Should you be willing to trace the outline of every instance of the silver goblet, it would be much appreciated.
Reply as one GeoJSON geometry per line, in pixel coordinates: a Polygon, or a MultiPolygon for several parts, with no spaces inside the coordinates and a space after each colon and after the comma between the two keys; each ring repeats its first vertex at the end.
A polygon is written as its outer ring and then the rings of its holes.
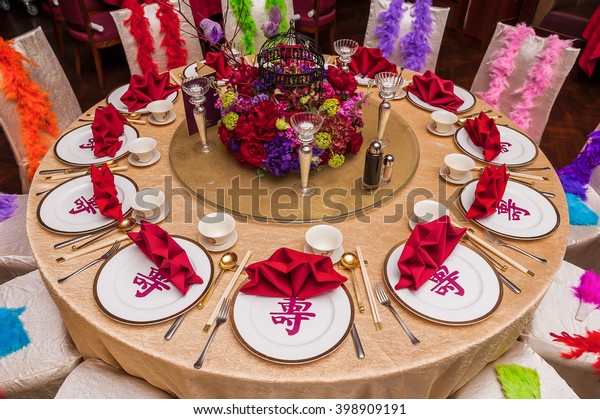
{"type": "Polygon", "coordinates": [[[382,72],[375,75],[375,80],[380,90],[379,96],[382,100],[379,106],[378,121],[377,138],[384,147],[389,144],[388,140],[383,138],[391,110],[391,104],[390,100],[394,98],[398,89],[402,87],[404,81],[401,75],[391,72],[382,72]]]}
{"type": "Polygon", "coordinates": [[[339,60],[342,64],[342,70],[348,72],[349,68],[348,64],[351,62],[351,58],[353,54],[357,51],[359,45],[356,41],[349,39],[341,39],[334,42],[334,48],[339,57],[339,60]]]}
{"type": "Polygon", "coordinates": [[[190,97],[189,101],[195,106],[193,112],[195,121],[198,128],[200,138],[200,142],[194,144],[194,150],[203,153],[210,153],[214,148],[215,144],[207,139],[206,114],[206,110],[203,105],[206,100],[206,94],[210,88],[210,82],[209,78],[198,76],[184,79],[182,83],[182,88],[190,97]]]}
{"type": "Polygon", "coordinates": [[[299,155],[300,170],[301,176],[301,182],[294,184],[293,188],[300,196],[312,196],[316,191],[316,187],[313,183],[309,182],[310,167],[313,153],[313,142],[315,135],[320,129],[323,123],[323,117],[314,112],[301,112],[293,115],[290,120],[292,127],[298,134],[298,139],[302,144],[298,151],[299,155]]]}

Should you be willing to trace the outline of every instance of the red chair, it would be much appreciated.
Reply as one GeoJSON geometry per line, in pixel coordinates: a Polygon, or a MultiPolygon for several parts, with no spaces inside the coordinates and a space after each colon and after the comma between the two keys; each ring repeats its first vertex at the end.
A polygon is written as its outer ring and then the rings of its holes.
{"type": "Polygon", "coordinates": [[[121,43],[120,39],[116,26],[108,8],[104,8],[100,11],[96,10],[92,13],[88,10],[89,0],[60,0],[59,5],[65,20],[67,27],[67,32],[75,42],[76,75],[81,74],[81,60],[79,46],[81,44],[86,45],[90,47],[93,55],[99,83],[100,87],[104,89],[104,80],[101,59],[99,50],[113,46],[121,43]]]}
{"type": "MultiPolygon", "coordinates": [[[[52,19],[54,36],[58,45],[61,58],[64,58],[64,46],[62,24],[65,20],[59,5],[58,0],[44,0],[42,4],[42,10],[52,19]]],[[[104,10],[104,5],[98,0],[85,0],[86,9],[90,12],[93,11],[100,11],[104,10]]]]}
{"type": "Polygon", "coordinates": [[[335,41],[336,12],[336,0],[316,0],[312,1],[302,0],[293,0],[294,13],[301,17],[295,23],[296,30],[303,33],[314,34],[315,38],[315,43],[319,45],[319,33],[325,29],[329,28],[329,37],[332,53],[334,50],[333,44],[335,41]]]}

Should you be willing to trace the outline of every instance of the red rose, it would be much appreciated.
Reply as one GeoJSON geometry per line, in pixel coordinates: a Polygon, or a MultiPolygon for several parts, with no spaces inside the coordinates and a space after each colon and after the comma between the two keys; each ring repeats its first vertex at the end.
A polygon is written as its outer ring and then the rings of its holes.
{"type": "Polygon", "coordinates": [[[354,132],[351,136],[349,141],[347,144],[346,149],[346,153],[349,154],[356,154],[359,152],[363,142],[363,138],[362,133],[358,132],[354,132]]]}
{"type": "Polygon", "coordinates": [[[257,80],[258,76],[258,68],[242,63],[237,69],[232,71],[230,77],[230,81],[235,87],[238,92],[244,95],[254,96],[254,90],[253,83],[257,80]]]}
{"type": "Polygon", "coordinates": [[[257,167],[262,167],[262,162],[266,157],[266,152],[263,146],[259,141],[253,140],[249,140],[247,141],[243,141],[240,146],[240,153],[246,162],[257,167]]]}
{"type": "Polygon", "coordinates": [[[248,162],[244,157],[244,156],[239,153],[233,155],[239,165],[246,168],[252,169],[256,169],[256,167],[255,165],[248,162]]]}
{"type": "Polygon", "coordinates": [[[249,121],[248,118],[240,115],[235,128],[234,131],[239,138],[243,140],[250,139],[254,138],[253,133],[255,129],[253,122],[249,121]]]}
{"type": "Polygon", "coordinates": [[[218,133],[220,138],[224,145],[228,146],[228,145],[230,141],[233,136],[233,132],[228,130],[224,125],[225,124],[221,124],[218,129],[218,133]]]}
{"type": "Polygon", "coordinates": [[[330,66],[328,69],[328,74],[327,79],[333,88],[340,91],[349,93],[350,94],[355,92],[357,88],[358,84],[354,76],[350,72],[346,72],[334,66],[330,66]]]}
{"type": "Polygon", "coordinates": [[[269,100],[264,100],[257,103],[250,111],[247,118],[249,123],[253,124],[253,130],[250,134],[250,138],[265,142],[272,140],[276,133],[276,123],[279,113],[274,103],[269,100]]]}

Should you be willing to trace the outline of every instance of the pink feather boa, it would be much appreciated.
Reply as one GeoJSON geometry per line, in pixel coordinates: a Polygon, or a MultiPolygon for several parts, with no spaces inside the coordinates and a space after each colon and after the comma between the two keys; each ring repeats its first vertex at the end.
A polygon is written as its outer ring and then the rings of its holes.
{"type": "Polygon", "coordinates": [[[528,73],[528,77],[523,86],[515,90],[515,93],[520,94],[522,99],[519,103],[514,105],[509,117],[524,130],[528,130],[531,118],[530,114],[538,97],[542,96],[551,85],[554,73],[554,67],[558,62],[563,50],[572,45],[573,40],[562,40],[556,35],[550,35],[547,39],[545,47],[537,56],[535,62],[531,67],[528,73]]]}
{"type": "Polygon", "coordinates": [[[600,275],[596,274],[593,270],[588,270],[581,276],[579,285],[571,288],[575,297],[586,303],[597,305],[596,308],[600,308],[600,275]]]}
{"type": "Polygon", "coordinates": [[[490,57],[491,61],[489,69],[490,78],[491,78],[488,90],[480,95],[481,99],[493,107],[498,107],[502,93],[509,87],[508,79],[515,69],[515,62],[521,46],[525,39],[529,36],[535,35],[534,30],[524,24],[519,24],[515,27],[507,27],[498,33],[498,37],[504,35],[504,44],[500,49],[492,53],[490,57]]]}

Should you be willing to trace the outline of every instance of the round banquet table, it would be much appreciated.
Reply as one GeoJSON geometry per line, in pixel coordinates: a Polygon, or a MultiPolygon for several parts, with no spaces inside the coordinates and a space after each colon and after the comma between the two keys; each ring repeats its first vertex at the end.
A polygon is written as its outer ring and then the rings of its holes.
{"type": "MultiPolygon", "coordinates": [[[[357,359],[350,335],[333,353],[321,359],[303,365],[281,365],[264,360],[252,354],[237,341],[229,322],[220,328],[202,370],[193,367],[209,335],[201,331],[231,277],[231,273],[225,276],[204,310],[191,309],[171,342],[163,338],[171,322],[140,326],[119,323],[101,312],[94,299],[93,284],[99,264],[60,286],[57,280],[102,254],[103,250],[59,264],[54,260],[69,251],[56,251],[51,247],[66,236],[45,230],[36,219],[36,210],[42,197],[35,194],[60,183],[35,175],[29,196],[27,230],[44,282],[62,314],[66,327],[84,358],[98,358],[180,398],[446,398],[511,346],[529,320],[555,275],[563,258],[568,236],[568,215],[565,196],[556,174],[552,170],[542,188],[557,195],[552,201],[560,214],[561,225],[548,237],[531,241],[518,241],[518,245],[549,260],[545,265],[509,250],[504,252],[536,273],[532,279],[511,267],[504,273],[523,290],[519,296],[504,288],[501,304],[491,316],[482,322],[460,327],[437,324],[412,314],[397,303],[393,304],[409,328],[421,341],[420,346],[413,346],[389,311],[378,305],[383,327],[376,331],[362,280],[359,286],[367,308],[364,313],[355,312],[355,322],[367,356],[362,360],[357,359]]],[[[369,210],[362,216],[353,216],[333,224],[343,232],[345,251],[353,251],[359,245],[366,260],[371,283],[382,281],[384,261],[389,250],[409,236],[408,216],[416,199],[433,198],[445,202],[456,217],[460,213],[455,205],[461,187],[444,182],[438,174],[445,154],[460,152],[452,137],[435,136],[426,129],[431,114],[403,99],[393,101],[392,110],[404,118],[413,131],[420,146],[420,159],[414,176],[398,194],[380,206],[369,210]]],[[[185,121],[181,94],[175,102],[176,122],[165,126],[137,125],[141,136],[156,137],[162,157],[157,164],[144,168],[130,166],[123,174],[135,180],[140,188],[154,187],[165,191],[172,214],[160,225],[171,234],[198,240],[197,223],[202,214],[215,211],[184,188],[173,173],[168,156],[171,138],[179,125],[185,121]]],[[[279,247],[303,250],[305,232],[311,224],[286,224],[237,219],[238,240],[232,249],[241,257],[251,249],[250,263],[266,259],[279,247]]],[[[43,160],[40,169],[63,167],[51,150],[43,160]]],[[[531,165],[540,166],[551,165],[541,151],[531,165]]],[[[370,106],[378,106],[380,100],[374,88],[370,106]]],[[[470,113],[490,108],[478,101],[470,113]]],[[[483,231],[471,223],[476,235],[483,238],[483,231]]],[[[221,253],[210,254],[216,267],[221,253]]],[[[361,151],[362,157],[369,141],[367,137],[361,151]]],[[[85,123],[75,121],[70,129],[85,123]]],[[[404,78],[410,79],[413,74],[407,71],[404,78]]]]}

